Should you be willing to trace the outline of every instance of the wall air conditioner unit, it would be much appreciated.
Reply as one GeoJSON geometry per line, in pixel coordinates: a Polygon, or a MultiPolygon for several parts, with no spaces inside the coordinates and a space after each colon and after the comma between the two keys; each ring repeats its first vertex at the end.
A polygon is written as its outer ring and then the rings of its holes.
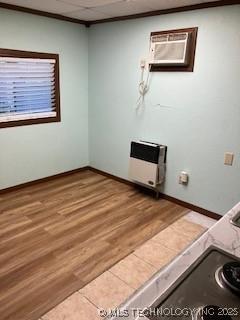
{"type": "Polygon", "coordinates": [[[169,33],[151,34],[150,61],[150,65],[167,66],[185,66],[189,64],[189,45],[191,34],[187,32],[180,33],[169,33]]]}
{"type": "Polygon", "coordinates": [[[129,167],[129,178],[135,182],[141,185],[154,189],[158,192],[158,188],[163,181],[164,181],[165,175],[166,155],[167,147],[163,145],[141,141],[131,142],[131,147],[129,167]]]}

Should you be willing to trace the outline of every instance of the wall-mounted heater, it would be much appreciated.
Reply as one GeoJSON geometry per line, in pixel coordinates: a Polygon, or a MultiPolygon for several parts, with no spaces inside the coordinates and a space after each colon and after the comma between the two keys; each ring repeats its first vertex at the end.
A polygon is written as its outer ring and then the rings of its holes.
{"type": "Polygon", "coordinates": [[[189,42],[191,34],[187,32],[183,32],[181,33],[163,33],[155,34],[151,35],[150,59],[150,65],[174,66],[172,65],[179,66],[184,66],[189,64],[189,42]]]}
{"type": "Polygon", "coordinates": [[[163,182],[165,178],[165,171],[166,159],[167,147],[159,144],[142,141],[131,142],[131,147],[129,167],[129,178],[137,183],[155,190],[158,194],[159,190],[159,187],[163,182]]]}

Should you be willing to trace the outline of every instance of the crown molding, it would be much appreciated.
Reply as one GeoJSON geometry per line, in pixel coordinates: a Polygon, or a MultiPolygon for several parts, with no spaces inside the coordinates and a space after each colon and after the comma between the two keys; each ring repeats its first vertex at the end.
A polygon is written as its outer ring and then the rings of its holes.
{"type": "Polygon", "coordinates": [[[0,8],[28,13],[31,14],[47,17],[51,18],[65,21],[79,24],[84,25],[89,28],[91,25],[109,22],[120,21],[135,19],[154,16],[169,14],[174,13],[190,11],[202,9],[219,7],[240,4],[240,0],[221,0],[219,1],[208,2],[192,5],[184,6],[168,9],[150,11],[148,12],[130,15],[120,16],[104,19],[91,21],[81,20],[75,18],[71,18],[66,16],[43,11],[15,5],[0,2],[0,8]]]}
{"type": "Polygon", "coordinates": [[[34,9],[29,8],[21,6],[14,5],[1,2],[0,3],[0,8],[16,11],[32,14],[40,16],[42,16],[59,20],[75,23],[84,25],[89,26],[89,22],[84,20],[81,20],[73,18],[68,17],[63,15],[57,14],[52,13],[34,9]]]}
{"type": "Polygon", "coordinates": [[[148,17],[162,15],[168,14],[175,13],[190,11],[202,9],[218,7],[224,6],[235,5],[240,4],[240,0],[222,0],[218,1],[208,2],[192,5],[184,6],[173,8],[160,10],[156,10],[137,14],[110,18],[98,20],[90,21],[89,24],[90,26],[96,24],[104,23],[109,22],[120,21],[148,17]]]}

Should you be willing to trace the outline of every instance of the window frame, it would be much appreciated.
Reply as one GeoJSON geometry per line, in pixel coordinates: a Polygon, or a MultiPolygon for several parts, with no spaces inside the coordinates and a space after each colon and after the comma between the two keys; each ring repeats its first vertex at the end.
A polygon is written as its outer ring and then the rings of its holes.
{"type": "Polygon", "coordinates": [[[50,117],[31,119],[18,120],[10,121],[0,122],[0,128],[4,128],[21,126],[38,124],[45,123],[61,122],[60,98],[60,92],[59,69],[59,54],[45,53],[26,51],[7,49],[0,49],[0,57],[18,58],[49,59],[53,59],[57,62],[55,63],[54,76],[55,99],[56,117],[50,117]]]}

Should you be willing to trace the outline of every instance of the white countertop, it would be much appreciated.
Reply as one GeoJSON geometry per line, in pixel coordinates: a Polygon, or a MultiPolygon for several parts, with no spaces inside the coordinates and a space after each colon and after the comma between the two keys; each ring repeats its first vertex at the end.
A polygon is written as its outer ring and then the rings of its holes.
{"type": "Polygon", "coordinates": [[[240,229],[230,223],[231,219],[240,211],[240,203],[239,203],[211,228],[206,232],[167,266],[162,269],[157,273],[125,302],[120,308],[120,310],[127,310],[128,317],[115,317],[111,319],[121,320],[125,319],[130,320],[136,319],[147,320],[144,316],[136,317],[137,310],[143,310],[152,305],[154,301],[158,298],[189,268],[209,247],[213,245],[238,257],[240,257],[240,229]]]}

